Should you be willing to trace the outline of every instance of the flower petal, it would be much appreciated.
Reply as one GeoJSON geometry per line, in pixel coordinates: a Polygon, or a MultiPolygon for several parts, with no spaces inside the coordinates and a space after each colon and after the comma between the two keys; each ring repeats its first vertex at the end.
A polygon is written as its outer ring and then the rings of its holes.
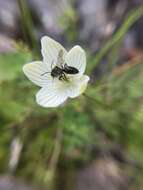
{"type": "Polygon", "coordinates": [[[24,73],[29,79],[30,80],[37,85],[41,87],[46,85],[50,82],[52,82],[52,78],[50,73],[46,74],[45,72],[49,72],[48,71],[47,65],[42,62],[38,61],[34,61],[36,62],[32,62],[24,65],[23,67],[23,71],[24,73]],[[45,75],[42,75],[43,74],[45,75]]]}
{"type": "Polygon", "coordinates": [[[42,88],[36,95],[36,100],[38,104],[44,107],[56,107],[63,103],[64,102],[65,102],[68,97],[67,94],[67,92],[65,91],[59,90],[61,89],[57,87],[57,85],[59,83],[53,83],[53,85],[50,85],[50,84],[46,87],[42,88]]]}
{"type": "Polygon", "coordinates": [[[68,97],[73,98],[74,98],[82,94],[85,90],[87,86],[88,80],[89,82],[89,77],[86,75],[84,75],[76,79],[75,77],[75,79],[71,84],[71,85],[68,90],[68,97]]]}
{"type": "Polygon", "coordinates": [[[84,51],[81,47],[77,45],[78,46],[74,46],[67,54],[65,58],[65,62],[66,62],[68,66],[70,66],[74,67],[78,69],[80,74],[83,74],[85,72],[86,64],[86,55],[84,51]]]}
{"type": "Polygon", "coordinates": [[[48,68],[49,66],[51,69],[51,64],[54,62],[52,61],[56,62],[57,60],[58,55],[61,49],[62,51],[63,49],[63,57],[64,59],[65,55],[67,52],[63,46],[61,44],[47,36],[45,36],[41,38],[41,51],[43,58],[44,63],[48,64],[48,68]]]}

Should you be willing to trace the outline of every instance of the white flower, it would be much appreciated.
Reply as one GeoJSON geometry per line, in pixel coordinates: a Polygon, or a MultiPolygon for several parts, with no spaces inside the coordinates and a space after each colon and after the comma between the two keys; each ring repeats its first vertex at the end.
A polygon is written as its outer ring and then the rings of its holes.
{"type": "Polygon", "coordinates": [[[74,98],[78,96],[84,92],[87,86],[88,80],[89,82],[89,77],[86,75],[82,75],[85,71],[86,65],[86,56],[84,50],[79,46],[75,46],[68,52],[65,50],[63,46],[54,40],[46,36],[44,36],[41,40],[41,52],[43,57],[43,61],[35,61],[24,65],[23,70],[25,74],[32,82],[41,87],[39,91],[36,95],[36,100],[38,104],[44,107],[56,107],[63,103],[64,102],[69,98],[74,98]],[[68,74],[64,72],[64,77],[59,75],[55,77],[51,76],[51,72],[56,65],[60,68],[64,66],[65,62],[68,66],[78,69],[78,74],[68,74]],[[59,52],[62,52],[62,57],[59,56],[61,56],[59,52]],[[61,61],[64,63],[59,63],[61,61]]]}

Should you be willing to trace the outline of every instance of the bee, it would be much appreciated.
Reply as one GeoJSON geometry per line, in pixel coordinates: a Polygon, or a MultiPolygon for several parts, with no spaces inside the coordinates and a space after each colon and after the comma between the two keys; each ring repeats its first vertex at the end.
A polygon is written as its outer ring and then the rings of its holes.
{"type": "MultiPolygon", "coordinates": [[[[46,72],[41,75],[43,75],[47,73],[50,73],[53,78],[59,78],[59,80],[63,80],[67,81],[68,80],[66,76],[66,74],[78,74],[79,72],[77,68],[66,65],[68,64],[66,62],[63,66],[64,61],[63,58],[63,50],[60,50],[58,56],[56,66],[52,69],[51,67],[51,71],[52,72],[46,72]]],[[[53,63],[53,61],[51,65],[52,68],[53,63]]]]}

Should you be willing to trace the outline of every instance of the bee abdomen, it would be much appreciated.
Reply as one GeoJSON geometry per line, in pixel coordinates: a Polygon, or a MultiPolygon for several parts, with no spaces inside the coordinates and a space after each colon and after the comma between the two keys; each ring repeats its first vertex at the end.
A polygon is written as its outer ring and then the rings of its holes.
{"type": "Polygon", "coordinates": [[[63,70],[63,71],[68,74],[75,74],[79,73],[78,69],[74,67],[68,66],[66,63],[63,70]]]}

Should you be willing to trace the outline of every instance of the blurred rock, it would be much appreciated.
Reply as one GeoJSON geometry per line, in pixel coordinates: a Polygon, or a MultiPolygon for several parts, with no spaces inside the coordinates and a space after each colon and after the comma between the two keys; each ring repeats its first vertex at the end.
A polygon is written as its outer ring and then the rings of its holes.
{"type": "MultiPolygon", "coordinates": [[[[79,36],[82,41],[87,41],[89,46],[90,44],[92,48],[96,50],[99,45],[99,39],[105,35],[106,26],[107,22],[107,16],[106,11],[107,1],[103,0],[91,0],[87,1],[83,0],[78,0],[77,8],[78,10],[81,24],[80,29],[79,27],[80,32],[79,36]]],[[[112,25],[111,29],[113,27],[112,25]]]]}
{"type": "Polygon", "coordinates": [[[80,29],[80,35],[79,33],[80,38],[82,41],[86,41],[88,45],[94,51],[98,50],[98,49],[101,45],[103,41],[110,37],[113,33],[118,25],[118,23],[123,15],[126,9],[127,5],[127,1],[116,1],[106,0],[108,1],[102,0],[101,1],[95,0],[91,0],[87,1],[83,0],[78,0],[77,9],[78,9],[81,25],[79,31],[80,29]]]}
{"type": "Polygon", "coordinates": [[[117,163],[113,159],[107,158],[109,159],[103,159],[101,158],[94,163],[90,165],[90,166],[83,169],[78,173],[77,180],[76,184],[77,184],[76,190],[122,190],[120,189],[124,190],[127,189],[128,182],[128,178],[123,170],[121,170],[117,163]]]}
{"type": "Polygon", "coordinates": [[[17,21],[19,16],[19,11],[16,0],[0,0],[0,32],[2,32],[6,35],[7,33],[7,35],[12,37],[16,36],[17,32],[19,29],[19,25],[17,25],[17,21]]]}
{"type": "Polygon", "coordinates": [[[62,1],[56,0],[29,0],[28,2],[32,9],[38,17],[39,18],[43,28],[43,31],[41,31],[41,35],[44,34],[46,34],[54,37],[56,36],[60,37],[63,33],[64,32],[62,27],[60,24],[60,19],[63,15],[66,9],[67,10],[69,8],[70,4],[71,3],[67,0],[60,0],[62,1]]]}
{"type": "MultiPolygon", "coordinates": [[[[78,24],[76,30],[78,34],[78,40],[87,45],[93,52],[97,51],[121,24],[123,20],[126,13],[137,6],[143,4],[143,0],[99,0],[76,0],[75,3],[75,10],[78,16],[78,24]]],[[[72,1],[70,0],[34,0],[27,0],[28,5],[31,12],[34,24],[33,33],[36,33],[37,39],[46,34],[56,39],[61,42],[65,39],[65,35],[64,31],[67,26],[62,26],[60,21],[63,16],[72,6],[72,1]]],[[[20,13],[18,5],[16,0],[0,0],[0,33],[9,36],[13,38],[23,38],[22,27],[20,20],[20,13]]],[[[142,21],[139,21],[134,28],[134,33],[136,34],[131,36],[136,39],[132,39],[129,41],[135,41],[136,45],[143,47],[142,33],[143,27],[142,21]]]]}
{"type": "Polygon", "coordinates": [[[38,188],[32,187],[26,183],[13,177],[7,176],[1,176],[0,179],[0,190],[38,190],[38,188]]]}

